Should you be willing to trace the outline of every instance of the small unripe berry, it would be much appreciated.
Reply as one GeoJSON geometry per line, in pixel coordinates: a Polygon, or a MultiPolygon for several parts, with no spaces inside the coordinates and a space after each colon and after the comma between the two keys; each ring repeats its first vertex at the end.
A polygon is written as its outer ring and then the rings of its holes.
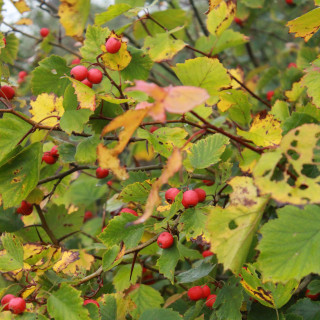
{"type": "Polygon", "coordinates": [[[26,308],[26,303],[24,299],[19,297],[11,299],[8,306],[9,306],[9,310],[13,312],[12,313],[16,314],[20,314],[24,312],[26,308]]]}
{"type": "Polygon", "coordinates": [[[21,203],[20,207],[17,209],[17,213],[20,214],[24,215],[26,216],[31,214],[33,210],[33,204],[30,203],[24,200],[21,203]]]}
{"type": "Polygon", "coordinates": [[[108,169],[104,169],[100,167],[96,169],[96,176],[98,179],[102,179],[108,176],[109,175],[109,171],[108,169]]]}
{"type": "Polygon", "coordinates": [[[166,200],[169,204],[173,203],[175,198],[180,191],[179,189],[175,188],[171,188],[167,190],[165,194],[165,198],[166,200]]]}
{"type": "Polygon", "coordinates": [[[1,304],[3,307],[4,305],[3,310],[9,310],[9,303],[14,297],[15,299],[15,296],[11,294],[8,294],[4,296],[1,300],[1,304]]]}
{"type": "Polygon", "coordinates": [[[172,235],[168,232],[164,232],[160,234],[157,240],[157,243],[160,248],[165,249],[169,248],[173,245],[174,239],[172,235]]]}
{"type": "Polygon", "coordinates": [[[203,299],[207,298],[210,294],[210,292],[211,294],[210,289],[208,285],[204,285],[203,287],[202,285],[202,290],[203,292],[202,297],[203,299]]]}
{"type": "Polygon", "coordinates": [[[85,80],[81,81],[82,83],[91,88],[92,88],[93,84],[87,79],[83,79],[85,80]]]}
{"type": "Polygon", "coordinates": [[[199,202],[201,202],[205,201],[206,197],[206,193],[203,189],[199,188],[193,190],[197,193],[199,200],[199,202]]]}
{"type": "Polygon", "coordinates": [[[266,95],[267,100],[270,101],[271,101],[274,95],[274,91],[268,91],[266,95]]]}
{"type": "Polygon", "coordinates": [[[237,17],[235,17],[234,20],[235,23],[242,27],[243,25],[243,20],[237,17]]]}
{"type": "Polygon", "coordinates": [[[47,28],[41,28],[40,33],[40,34],[43,38],[47,37],[50,32],[51,31],[47,28]]]}
{"type": "Polygon", "coordinates": [[[84,306],[90,303],[92,303],[96,305],[97,305],[98,309],[100,307],[98,302],[96,300],[90,299],[86,299],[88,300],[85,300],[83,304],[84,306]]]}
{"type": "Polygon", "coordinates": [[[10,100],[14,97],[15,93],[15,91],[11,86],[3,85],[5,86],[1,86],[0,91],[0,97],[5,98],[9,100],[10,100]]]}
{"type": "Polygon", "coordinates": [[[85,222],[91,219],[92,217],[93,219],[93,213],[90,211],[86,211],[84,215],[84,222],[85,222]]]}
{"type": "Polygon", "coordinates": [[[73,65],[81,64],[79,63],[81,62],[80,58],[76,58],[72,60],[71,63],[73,65]]]}
{"type": "Polygon", "coordinates": [[[110,37],[107,41],[105,45],[107,52],[112,53],[110,54],[114,54],[116,53],[120,50],[121,46],[121,41],[113,37],[110,37]]]}
{"type": "Polygon", "coordinates": [[[195,301],[202,299],[203,293],[203,291],[201,287],[199,286],[195,286],[189,289],[187,294],[190,300],[195,301]]]}
{"type": "Polygon", "coordinates": [[[22,79],[26,77],[28,75],[26,71],[20,71],[18,75],[18,77],[22,79]]]}
{"type": "Polygon", "coordinates": [[[210,256],[214,255],[214,253],[209,250],[205,250],[207,251],[203,251],[202,254],[202,255],[204,258],[210,256]]]}
{"type": "Polygon", "coordinates": [[[206,300],[206,303],[205,303],[207,307],[212,308],[212,307],[214,304],[216,300],[216,298],[217,296],[213,294],[212,294],[208,296],[206,300]]]}
{"type": "Polygon", "coordinates": [[[199,200],[198,194],[194,191],[193,190],[189,190],[183,193],[182,201],[182,204],[186,209],[189,208],[196,206],[198,204],[199,200]]]}
{"type": "Polygon", "coordinates": [[[292,62],[288,64],[288,68],[297,68],[297,67],[296,63],[292,62]]]}
{"type": "Polygon", "coordinates": [[[99,84],[102,80],[103,76],[102,72],[98,69],[90,69],[88,72],[87,78],[91,83],[95,84],[99,84]]]}
{"type": "Polygon", "coordinates": [[[137,212],[129,208],[123,208],[120,212],[120,214],[124,212],[133,214],[134,216],[138,216],[137,212]]]}
{"type": "Polygon", "coordinates": [[[85,79],[87,77],[88,71],[86,67],[79,65],[74,67],[73,67],[70,72],[70,75],[74,77],[76,80],[81,81],[85,79]]]}
{"type": "Polygon", "coordinates": [[[214,183],[214,181],[208,180],[202,180],[203,183],[208,186],[212,186],[214,183]]]}
{"type": "Polygon", "coordinates": [[[317,300],[320,295],[320,293],[315,294],[311,294],[309,293],[310,291],[311,290],[307,289],[305,295],[307,297],[311,299],[312,300],[317,300]]]}

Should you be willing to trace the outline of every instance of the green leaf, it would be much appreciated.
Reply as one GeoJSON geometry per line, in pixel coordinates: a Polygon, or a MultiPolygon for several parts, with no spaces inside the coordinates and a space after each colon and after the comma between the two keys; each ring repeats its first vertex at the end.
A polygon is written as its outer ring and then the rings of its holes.
{"type": "Polygon", "coordinates": [[[141,182],[136,182],[125,187],[120,194],[120,198],[125,202],[137,202],[141,204],[145,204],[150,192],[152,184],[153,184],[155,180],[154,179],[152,180],[148,180],[141,182]]]}
{"type": "Polygon", "coordinates": [[[15,61],[17,58],[18,52],[19,42],[18,38],[13,34],[15,33],[9,33],[6,37],[6,46],[3,48],[1,48],[0,57],[0,61],[13,65],[15,61]]]}
{"type": "MultiPolygon", "coordinates": [[[[115,262],[115,260],[119,254],[120,248],[118,245],[114,245],[104,253],[103,257],[102,262],[103,271],[107,271],[109,270],[117,264],[117,262],[115,262]]],[[[121,262],[120,258],[119,261],[120,262],[121,262]]]]}
{"type": "Polygon", "coordinates": [[[141,239],[144,231],[144,227],[142,224],[127,226],[127,224],[137,219],[138,218],[129,213],[121,213],[121,215],[114,218],[110,220],[106,228],[99,236],[99,238],[102,242],[102,243],[108,247],[115,245],[119,245],[120,242],[123,241],[127,249],[135,247],[141,239]]]}
{"type": "Polygon", "coordinates": [[[129,172],[129,177],[128,179],[121,182],[122,187],[124,188],[129,185],[138,182],[143,182],[149,178],[149,177],[145,171],[131,171],[133,172],[129,172]]]}
{"type": "Polygon", "coordinates": [[[140,320],[151,320],[149,319],[156,320],[181,320],[181,317],[179,313],[170,309],[149,309],[151,310],[146,310],[141,316],[139,319],[140,320]]]}
{"type": "Polygon", "coordinates": [[[195,208],[186,209],[180,219],[181,225],[183,229],[183,232],[187,234],[186,235],[188,240],[192,237],[192,238],[196,238],[201,235],[206,233],[205,228],[207,217],[205,213],[206,213],[206,211],[203,207],[199,208],[195,207],[195,208]]]}
{"type": "MultiPolygon", "coordinates": [[[[274,115],[276,119],[282,122],[286,120],[286,119],[290,117],[289,109],[288,104],[284,101],[277,100],[273,106],[272,105],[272,109],[270,113],[274,115]]],[[[282,124],[282,128],[283,130],[283,126],[282,124]]]]}
{"type": "Polygon", "coordinates": [[[139,277],[141,277],[142,272],[142,268],[140,264],[138,263],[134,265],[134,268],[132,273],[131,280],[130,281],[131,268],[131,264],[120,266],[116,274],[113,278],[113,283],[117,292],[121,292],[129,288],[131,285],[136,283],[139,277]]]}
{"type": "Polygon", "coordinates": [[[100,314],[99,310],[98,306],[93,303],[88,303],[85,307],[89,312],[89,314],[90,320],[100,320],[100,314]]]}
{"type": "MultiPolygon", "coordinates": [[[[156,290],[149,286],[141,284],[138,289],[133,291],[130,295],[131,298],[135,304],[136,304],[137,308],[135,311],[135,315],[140,315],[146,310],[152,309],[155,308],[159,308],[164,301],[164,300],[160,293],[156,290]]],[[[154,319],[152,318],[147,318],[150,319],[154,319]]]]}
{"type": "Polygon", "coordinates": [[[60,125],[62,129],[63,130],[67,133],[70,134],[73,132],[79,133],[83,132],[84,126],[89,120],[90,115],[91,117],[92,111],[88,109],[81,109],[79,110],[75,110],[65,111],[60,120],[60,125]]]}
{"type": "Polygon", "coordinates": [[[292,206],[287,206],[278,210],[279,219],[268,221],[261,229],[262,239],[258,246],[260,253],[258,260],[258,264],[262,272],[264,280],[286,282],[292,279],[299,280],[310,273],[320,273],[320,266],[317,262],[320,258],[320,208],[315,205],[307,205],[302,209],[292,206]]]}
{"type": "Polygon", "coordinates": [[[178,283],[191,283],[196,281],[204,277],[205,277],[214,269],[215,265],[214,265],[206,260],[202,260],[200,264],[195,264],[195,266],[189,270],[181,273],[176,277],[178,283]]]}
{"type": "Polygon", "coordinates": [[[310,292],[310,294],[316,294],[320,292],[320,280],[312,280],[308,285],[307,287],[310,292]]]}
{"type": "MultiPolygon", "coordinates": [[[[320,107],[320,71],[319,73],[320,67],[320,59],[314,60],[311,67],[307,69],[307,73],[306,74],[302,79],[302,84],[306,86],[307,88],[307,92],[308,96],[312,99],[313,103],[318,107],[320,107]]],[[[319,9],[319,15],[320,13],[320,7],[319,9]]]]}
{"type": "Polygon", "coordinates": [[[31,82],[33,95],[37,95],[43,93],[54,93],[59,96],[63,96],[65,91],[67,87],[70,83],[67,78],[60,78],[66,74],[69,75],[70,69],[71,68],[67,67],[65,59],[55,55],[51,55],[50,57],[46,58],[39,62],[39,66],[32,71],[32,78],[31,82]]]}
{"type": "Polygon", "coordinates": [[[16,209],[14,208],[10,208],[6,210],[5,211],[1,205],[0,207],[0,231],[1,233],[6,232],[12,232],[16,231],[20,229],[24,226],[23,222],[21,220],[20,215],[16,214],[16,209]]]}
{"type": "Polygon", "coordinates": [[[96,153],[97,147],[100,142],[100,139],[98,135],[96,135],[87,138],[79,143],[76,150],[75,159],[79,164],[89,163],[93,163],[95,162],[97,158],[97,154],[96,153]]]}
{"type": "Polygon", "coordinates": [[[23,248],[21,243],[19,239],[14,235],[8,233],[4,233],[1,237],[1,241],[5,251],[1,253],[3,253],[0,257],[0,271],[2,272],[6,272],[16,270],[22,268],[23,268],[23,248]]]}
{"type": "Polygon", "coordinates": [[[191,147],[189,157],[191,165],[195,168],[200,169],[208,167],[218,162],[227,145],[230,139],[220,134],[215,134],[199,141],[191,147]]]}
{"type": "Polygon", "coordinates": [[[99,26],[100,26],[110,21],[124,13],[128,11],[131,7],[130,5],[123,3],[118,3],[120,4],[110,5],[106,11],[95,15],[95,24],[99,26]]]}
{"type": "Polygon", "coordinates": [[[75,161],[74,156],[75,156],[76,148],[73,144],[69,143],[64,143],[60,145],[59,145],[58,149],[59,151],[59,155],[63,162],[70,163],[75,161]]]}
{"type": "MultiPolygon", "coordinates": [[[[20,313],[19,320],[47,320],[49,319],[45,316],[38,313],[34,313],[24,312],[25,313],[21,314],[20,313]]],[[[5,320],[4,318],[3,320],[5,320]]]]}
{"type": "Polygon", "coordinates": [[[100,308],[101,320],[113,320],[117,319],[117,305],[116,300],[113,296],[109,295],[105,295],[105,297],[102,303],[100,301],[100,308]]]}
{"type": "Polygon", "coordinates": [[[309,299],[305,298],[306,299],[301,299],[289,308],[287,312],[292,313],[300,316],[303,317],[303,320],[312,320],[319,319],[320,317],[320,302],[318,301],[313,301],[309,299]]]}
{"type": "Polygon", "coordinates": [[[66,314],[69,320],[89,320],[89,314],[87,309],[83,305],[83,300],[80,296],[82,293],[69,285],[62,283],[61,287],[56,291],[51,293],[47,301],[47,306],[49,315],[57,320],[65,320],[66,314]]]}
{"type": "Polygon", "coordinates": [[[4,208],[20,205],[21,201],[25,199],[30,192],[36,187],[39,179],[39,171],[42,154],[42,147],[41,143],[34,143],[23,150],[5,164],[0,167],[0,193],[2,196],[4,208]]]}
{"type": "Polygon", "coordinates": [[[245,5],[250,8],[263,8],[265,0],[242,0],[241,2],[245,5]]]}
{"type": "Polygon", "coordinates": [[[14,115],[8,113],[4,113],[2,119],[0,119],[0,148],[1,152],[0,157],[0,162],[8,154],[12,151],[22,138],[28,131],[31,127],[31,125],[14,115]]]}

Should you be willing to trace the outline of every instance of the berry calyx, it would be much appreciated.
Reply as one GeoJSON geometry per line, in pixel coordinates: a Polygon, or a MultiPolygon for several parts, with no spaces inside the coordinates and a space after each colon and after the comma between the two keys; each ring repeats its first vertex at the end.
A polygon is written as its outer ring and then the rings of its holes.
{"type": "Polygon", "coordinates": [[[289,5],[294,5],[294,1],[292,0],[286,0],[286,3],[289,5]]]}
{"type": "Polygon", "coordinates": [[[197,193],[199,200],[199,202],[201,202],[205,201],[206,197],[206,193],[203,189],[199,188],[197,188],[193,190],[197,193]]]}
{"type": "Polygon", "coordinates": [[[91,299],[86,299],[88,300],[85,300],[83,304],[84,306],[90,303],[92,303],[96,305],[97,305],[98,309],[100,307],[99,303],[95,300],[91,299]]]}
{"type": "Polygon", "coordinates": [[[198,204],[199,200],[198,194],[193,190],[189,190],[183,193],[182,204],[186,209],[189,208],[196,206],[198,204]]]}
{"type": "Polygon", "coordinates": [[[123,208],[120,212],[120,214],[124,212],[133,214],[134,216],[138,216],[137,212],[129,208],[123,208]]]}
{"type": "Polygon", "coordinates": [[[33,204],[30,203],[24,200],[21,203],[20,207],[17,209],[17,213],[20,214],[24,215],[26,216],[31,214],[33,210],[33,204]]]}
{"type": "Polygon", "coordinates": [[[205,250],[207,251],[203,251],[202,254],[202,255],[204,258],[210,256],[214,255],[214,253],[209,250],[205,250]]]}
{"type": "Polygon", "coordinates": [[[241,28],[243,25],[243,20],[237,17],[235,17],[234,20],[234,22],[240,26],[241,28]]]}
{"type": "Polygon", "coordinates": [[[90,69],[88,72],[87,78],[91,83],[95,84],[99,84],[102,80],[103,76],[102,72],[98,69],[90,69]]]}
{"type": "Polygon", "coordinates": [[[307,297],[311,299],[312,300],[317,300],[320,295],[320,293],[312,294],[310,294],[310,290],[308,289],[307,288],[305,295],[307,297]]]}
{"type": "Polygon", "coordinates": [[[199,286],[195,286],[191,288],[190,288],[187,293],[188,296],[190,300],[195,301],[202,299],[203,295],[203,289],[199,286]]]}
{"type": "Polygon", "coordinates": [[[204,299],[205,299],[209,296],[211,292],[209,286],[207,285],[205,285],[201,287],[203,292],[202,297],[204,299]]]}
{"type": "Polygon", "coordinates": [[[296,63],[292,62],[288,64],[288,68],[297,68],[297,67],[296,63]]]}
{"type": "Polygon", "coordinates": [[[91,88],[92,88],[93,84],[87,79],[83,79],[85,80],[81,81],[82,83],[91,88]]]}
{"type": "Polygon", "coordinates": [[[4,296],[3,297],[1,300],[1,304],[3,307],[4,305],[3,310],[9,310],[9,303],[14,297],[15,299],[15,296],[11,294],[8,294],[4,296]]]}
{"type": "Polygon", "coordinates": [[[71,63],[73,65],[81,64],[79,63],[81,62],[80,58],[76,58],[72,60],[71,63]]]}
{"type": "Polygon", "coordinates": [[[15,314],[20,314],[24,312],[26,308],[26,303],[24,299],[19,297],[11,299],[8,306],[10,311],[15,314]]]}
{"type": "Polygon", "coordinates": [[[84,215],[84,222],[85,222],[93,218],[93,213],[90,211],[86,211],[84,215]]]}
{"type": "Polygon", "coordinates": [[[212,186],[214,183],[214,181],[208,180],[202,180],[203,183],[208,186],[212,186]]]}
{"type": "Polygon", "coordinates": [[[116,53],[120,50],[121,46],[121,41],[116,38],[112,37],[111,37],[106,41],[105,45],[107,52],[112,53],[110,54],[114,54],[116,53]]]}
{"type": "Polygon", "coordinates": [[[270,101],[271,101],[273,96],[274,96],[274,91],[268,91],[266,95],[267,100],[270,101]]]}
{"type": "Polygon", "coordinates": [[[100,167],[96,169],[96,176],[98,179],[102,179],[108,176],[109,175],[109,171],[108,169],[104,169],[100,167]]]}
{"type": "Polygon", "coordinates": [[[165,194],[165,198],[168,203],[171,204],[173,203],[175,198],[180,191],[179,189],[175,188],[171,188],[167,190],[165,194]]]}
{"type": "Polygon", "coordinates": [[[157,243],[160,248],[165,249],[169,248],[173,245],[174,239],[172,235],[168,232],[164,232],[160,234],[157,240],[157,243]]]}
{"type": "Polygon", "coordinates": [[[216,298],[217,296],[213,294],[212,294],[208,296],[206,300],[206,303],[205,303],[207,307],[212,308],[212,307],[214,304],[216,300],[216,298]]]}
{"type": "Polygon", "coordinates": [[[70,72],[70,75],[76,79],[76,80],[81,81],[85,79],[86,79],[88,72],[87,68],[83,66],[79,65],[74,67],[73,67],[70,72]]]}
{"type": "Polygon", "coordinates": [[[5,86],[1,86],[0,91],[0,97],[5,98],[9,100],[10,100],[14,97],[15,93],[15,91],[11,86],[3,85],[5,86]]]}
{"type": "Polygon", "coordinates": [[[47,37],[50,32],[51,31],[47,28],[41,28],[40,33],[40,34],[43,38],[47,37]]]}

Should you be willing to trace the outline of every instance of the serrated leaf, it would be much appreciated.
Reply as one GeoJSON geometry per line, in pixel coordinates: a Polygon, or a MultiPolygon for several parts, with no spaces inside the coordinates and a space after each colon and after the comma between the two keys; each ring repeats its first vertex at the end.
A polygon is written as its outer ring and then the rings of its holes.
{"type": "Polygon", "coordinates": [[[113,320],[117,319],[117,303],[115,297],[111,295],[105,295],[104,299],[101,304],[101,302],[100,301],[100,306],[101,320],[113,320]]]}
{"type": "Polygon", "coordinates": [[[19,239],[14,235],[8,233],[4,233],[1,237],[1,241],[4,248],[5,249],[0,252],[0,268],[1,272],[6,272],[16,270],[21,268],[24,266],[23,261],[23,248],[21,243],[19,239]]]}
{"type": "Polygon", "coordinates": [[[116,274],[113,278],[113,283],[117,292],[126,290],[127,289],[132,285],[130,284],[135,284],[137,281],[138,277],[141,277],[142,272],[142,268],[140,264],[135,264],[133,270],[130,280],[131,268],[131,264],[127,264],[129,265],[120,266],[116,274]]]}
{"type": "Polygon", "coordinates": [[[92,111],[87,109],[82,109],[78,110],[71,110],[65,111],[63,115],[60,120],[60,125],[62,129],[63,130],[67,133],[70,134],[73,132],[79,133],[83,132],[84,128],[84,126],[89,120],[89,118],[92,113],[92,111]]]}
{"type": "Polygon", "coordinates": [[[180,273],[176,278],[178,283],[191,283],[196,281],[204,277],[205,277],[214,269],[215,265],[212,264],[205,260],[204,259],[201,263],[184,272],[180,273]]]}
{"type": "Polygon", "coordinates": [[[31,10],[25,1],[26,0],[17,0],[19,1],[10,0],[11,2],[21,14],[25,12],[27,12],[31,10]]]}
{"type": "MultiPolygon", "coordinates": [[[[307,88],[307,92],[308,96],[312,99],[313,102],[319,109],[320,107],[320,59],[318,59],[312,62],[312,66],[307,69],[307,71],[306,75],[302,78],[301,83],[302,84],[307,88]]],[[[300,92],[303,91],[303,88],[300,88],[300,92]]],[[[319,10],[319,14],[320,16],[320,12],[319,10]]]]}
{"type": "Polygon", "coordinates": [[[208,167],[218,162],[227,145],[230,139],[220,134],[215,134],[199,141],[191,147],[189,157],[190,162],[193,167],[199,169],[208,167]]]}
{"type": "Polygon", "coordinates": [[[0,61],[13,65],[17,57],[18,52],[19,42],[18,38],[12,33],[9,33],[6,37],[6,44],[4,48],[1,48],[0,57],[0,61]]]}
{"type": "Polygon", "coordinates": [[[158,320],[181,320],[181,316],[178,312],[174,311],[171,309],[149,309],[151,310],[146,310],[141,316],[139,319],[140,320],[151,320],[149,319],[158,320]]]}
{"type": "Polygon", "coordinates": [[[313,301],[309,299],[305,298],[306,299],[301,299],[299,300],[293,305],[288,309],[288,312],[301,316],[303,320],[314,320],[319,318],[320,316],[320,302],[318,301],[313,301]]]}
{"type": "Polygon", "coordinates": [[[76,150],[75,159],[78,163],[93,163],[95,162],[97,157],[96,152],[97,147],[100,142],[99,136],[95,135],[96,136],[89,137],[79,143],[76,150]]]}
{"type": "Polygon", "coordinates": [[[20,216],[16,214],[16,208],[10,208],[6,210],[5,211],[1,205],[0,208],[0,231],[1,233],[6,232],[14,232],[22,228],[24,225],[20,218],[20,216]]]}
{"type": "Polygon", "coordinates": [[[137,202],[141,204],[145,204],[147,200],[152,184],[155,180],[147,180],[143,182],[137,182],[129,185],[124,188],[120,194],[120,198],[125,202],[131,202],[129,201],[137,202]]]}
{"type": "Polygon", "coordinates": [[[125,3],[118,3],[120,4],[110,5],[106,11],[95,15],[95,24],[99,26],[105,24],[105,23],[110,21],[124,13],[128,11],[131,7],[131,6],[125,3]]]}
{"type": "Polygon", "coordinates": [[[75,161],[74,156],[76,151],[76,147],[73,144],[69,143],[64,143],[60,145],[59,145],[58,149],[59,153],[59,157],[62,161],[67,163],[71,163],[75,161]]]}
{"type": "Polygon", "coordinates": [[[114,245],[105,252],[102,259],[102,266],[104,271],[108,271],[109,270],[115,265],[114,263],[119,253],[120,248],[118,245],[114,245]]]}

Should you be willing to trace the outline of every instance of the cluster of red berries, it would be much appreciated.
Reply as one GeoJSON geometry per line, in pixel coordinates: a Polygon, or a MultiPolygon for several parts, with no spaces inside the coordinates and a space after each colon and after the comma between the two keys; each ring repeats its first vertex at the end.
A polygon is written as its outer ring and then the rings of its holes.
{"type": "Polygon", "coordinates": [[[59,159],[58,148],[59,147],[55,146],[48,152],[44,152],[43,156],[42,157],[42,161],[50,165],[55,164],[58,160],[59,159]]]}
{"type": "Polygon", "coordinates": [[[15,91],[11,86],[3,85],[5,86],[1,86],[0,91],[0,97],[3,98],[10,100],[15,96],[15,91]]]}
{"type": "MultiPolygon", "coordinates": [[[[190,208],[195,206],[200,202],[206,201],[205,200],[206,196],[206,192],[202,189],[201,188],[197,188],[197,189],[185,191],[182,198],[182,203],[185,208],[190,208]]],[[[175,188],[171,188],[166,191],[165,196],[166,201],[170,204],[173,203],[174,200],[177,195],[180,191],[179,189],[175,188]]]]}
{"type": "Polygon", "coordinates": [[[20,314],[24,312],[26,308],[26,303],[24,299],[19,297],[15,297],[15,296],[11,294],[6,294],[1,300],[1,305],[3,306],[3,310],[5,311],[9,310],[13,313],[16,314],[20,314]]]}
{"type": "Polygon", "coordinates": [[[18,82],[19,84],[24,82],[25,81],[25,77],[29,74],[25,71],[20,71],[18,75],[18,82]]]}
{"type": "Polygon", "coordinates": [[[212,294],[208,285],[203,285],[205,286],[195,286],[189,289],[187,294],[188,294],[189,299],[193,301],[197,301],[201,299],[206,299],[206,306],[210,308],[212,308],[213,304],[214,304],[216,299],[216,295],[212,294]]]}
{"type": "Polygon", "coordinates": [[[16,212],[19,214],[26,216],[31,214],[33,210],[33,204],[30,203],[24,200],[21,203],[20,207],[18,208],[17,208],[16,212]]]}
{"type": "Polygon", "coordinates": [[[86,85],[91,88],[92,88],[93,84],[99,84],[102,80],[103,76],[102,72],[98,69],[93,68],[93,69],[88,70],[85,66],[79,65],[77,65],[71,69],[70,73],[72,77],[86,85]]]}
{"type": "Polygon", "coordinates": [[[40,31],[40,35],[44,38],[48,36],[50,32],[51,31],[47,28],[41,28],[40,31]]]}

